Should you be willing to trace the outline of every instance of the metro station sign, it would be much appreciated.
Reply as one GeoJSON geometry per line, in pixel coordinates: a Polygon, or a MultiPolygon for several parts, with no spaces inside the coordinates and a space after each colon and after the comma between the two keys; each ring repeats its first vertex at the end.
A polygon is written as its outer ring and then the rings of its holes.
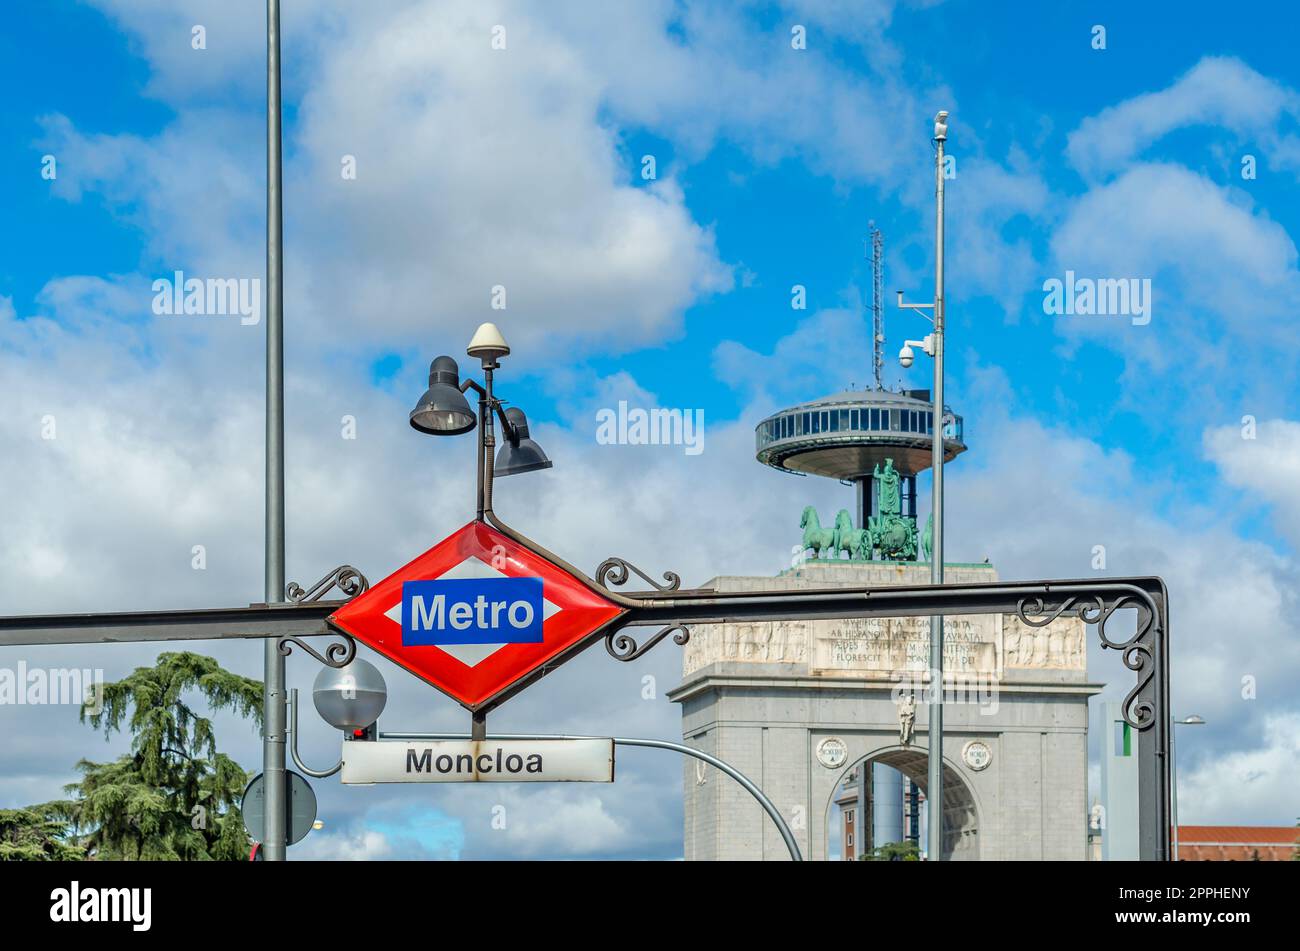
{"type": "Polygon", "coordinates": [[[587,646],[614,620],[627,611],[568,572],[482,522],[470,523],[329,616],[329,623],[392,660],[473,711],[490,707],[587,646]]]}

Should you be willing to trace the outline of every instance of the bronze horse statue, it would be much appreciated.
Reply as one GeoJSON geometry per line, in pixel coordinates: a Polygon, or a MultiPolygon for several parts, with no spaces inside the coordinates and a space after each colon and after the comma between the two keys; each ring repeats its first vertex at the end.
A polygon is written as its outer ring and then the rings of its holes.
{"type": "Polygon", "coordinates": [[[803,530],[803,541],[804,551],[811,549],[814,553],[815,558],[823,557],[823,552],[828,552],[831,556],[835,556],[836,534],[833,529],[822,529],[815,507],[809,505],[804,508],[801,518],[800,526],[803,530]]]}

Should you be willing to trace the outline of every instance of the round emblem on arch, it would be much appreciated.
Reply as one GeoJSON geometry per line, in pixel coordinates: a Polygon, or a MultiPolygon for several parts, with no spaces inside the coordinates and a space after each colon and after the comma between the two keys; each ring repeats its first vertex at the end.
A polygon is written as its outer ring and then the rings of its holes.
{"type": "Polygon", "coordinates": [[[990,764],[992,757],[992,751],[988,744],[981,740],[972,740],[963,746],[962,755],[962,760],[971,770],[978,771],[985,769],[990,764]]]}
{"type": "Polygon", "coordinates": [[[837,737],[827,737],[816,746],[816,756],[818,760],[824,767],[832,769],[842,766],[847,761],[848,753],[846,744],[837,737]]]}

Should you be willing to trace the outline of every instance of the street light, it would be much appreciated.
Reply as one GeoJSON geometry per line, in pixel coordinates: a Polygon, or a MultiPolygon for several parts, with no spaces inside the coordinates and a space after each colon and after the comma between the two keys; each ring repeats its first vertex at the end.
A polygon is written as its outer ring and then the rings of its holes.
{"type": "Polygon", "coordinates": [[[458,366],[454,359],[448,356],[438,356],[430,366],[428,388],[410,414],[410,423],[412,427],[427,434],[440,435],[457,435],[472,430],[476,424],[475,415],[461,389],[458,366]]]}
{"type": "Polygon", "coordinates": [[[530,438],[527,420],[523,411],[515,407],[511,407],[505,410],[505,416],[513,426],[515,436],[512,440],[508,432],[506,441],[496,455],[495,472],[497,476],[505,476],[544,469],[552,467],[552,463],[538,444],[530,438]]]}
{"type": "Polygon", "coordinates": [[[478,427],[477,519],[481,522],[492,509],[492,486],[495,475],[504,476],[550,468],[552,463],[541,448],[530,436],[526,415],[518,408],[505,409],[493,392],[493,372],[500,367],[499,360],[512,352],[499,329],[491,322],[479,326],[466,350],[468,355],[479,360],[484,374],[483,385],[469,378],[461,381],[457,362],[449,356],[439,356],[431,363],[428,388],[410,413],[410,426],[423,433],[440,436],[459,435],[478,427]],[[500,422],[505,440],[497,454],[493,425],[494,416],[500,422]],[[471,388],[480,396],[477,419],[464,394],[471,388]]]}
{"type": "Polygon", "coordinates": [[[375,666],[362,658],[355,658],[343,668],[323,667],[313,682],[313,702],[320,716],[335,728],[345,732],[368,727],[376,722],[386,705],[387,691],[383,676],[375,666]]]}
{"type": "MultiPolygon", "coordinates": [[[[907,340],[899,355],[900,362],[906,369],[914,360],[914,345],[934,358],[932,466],[932,513],[931,580],[933,584],[943,584],[943,522],[944,396],[944,158],[949,112],[939,111],[934,122],[936,214],[935,292],[933,302],[928,304],[905,302],[903,292],[897,291],[898,307],[919,312],[933,323],[933,332],[920,341],[907,340]]],[[[931,619],[930,652],[931,686],[929,709],[928,800],[928,859],[941,861],[943,838],[943,772],[942,752],[943,730],[943,617],[935,614],[931,619]]]]}
{"type": "Polygon", "coordinates": [[[1172,801],[1171,805],[1172,819],[1172,857],[1174,861],[1179,861],[1179,843],[1177,797],[1177,786],[1175,744],[1176,725],[1205,725],[1207,721],[1199,715],[1193,715],[1181,720],[1175,719],[1171,714],[1170,745],[1170,766],[1172,801]]]}

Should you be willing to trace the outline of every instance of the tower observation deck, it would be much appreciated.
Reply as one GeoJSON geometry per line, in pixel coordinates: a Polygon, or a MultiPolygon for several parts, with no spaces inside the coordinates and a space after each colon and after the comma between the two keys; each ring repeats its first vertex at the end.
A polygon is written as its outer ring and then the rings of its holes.
{"type": "MultiPolygon", "coordinates": [[[[914,540],[909,553],[916,558],[916,475],[932,465],[933,404],[930,390],[889,390],[879,383],[884,340],[881,296],[879,232],[873,231],[875,286],[873,345],[877,384],[875,388],[837,393],[775,412],[756,426],[756,461],[786,472],[837,479],[856,488],[857,529],[872,529],[873,534],[885,533],[890,521],[897,519],[914,540]]],[[[944,463],[966,450],[962,418],[944,406],[944,463]]],[[[869,538],[867,544],[846,547],[852,557],[872,558],[875,550],[884,558],[907,561],[908,545],[881,544],[869,538]]],[[[824,555],[828,546],[842,549],[839,525],[827,546],[810,545],[816,553],[824,555]]],[[[805,524],[805,542],[811,537],[805,524]]]]}
{"type": "MultiPolygon", "coordinates": [[[[760,422],[756,429],[756,461],[787,472],[833,478],[856,486],[858,525],[863,526],[878,513],[872,499],[873,473],[891,460],[902,481],[903,516],[916,518],[916,475],[930,467],[932,459],[933,407],[929,390],[868,390],[843,392],[781,410],[760,422]]],[[[946,411],[948,423],[944,440],[945,464],[965,450],[962,417],[946,411]]]]}

